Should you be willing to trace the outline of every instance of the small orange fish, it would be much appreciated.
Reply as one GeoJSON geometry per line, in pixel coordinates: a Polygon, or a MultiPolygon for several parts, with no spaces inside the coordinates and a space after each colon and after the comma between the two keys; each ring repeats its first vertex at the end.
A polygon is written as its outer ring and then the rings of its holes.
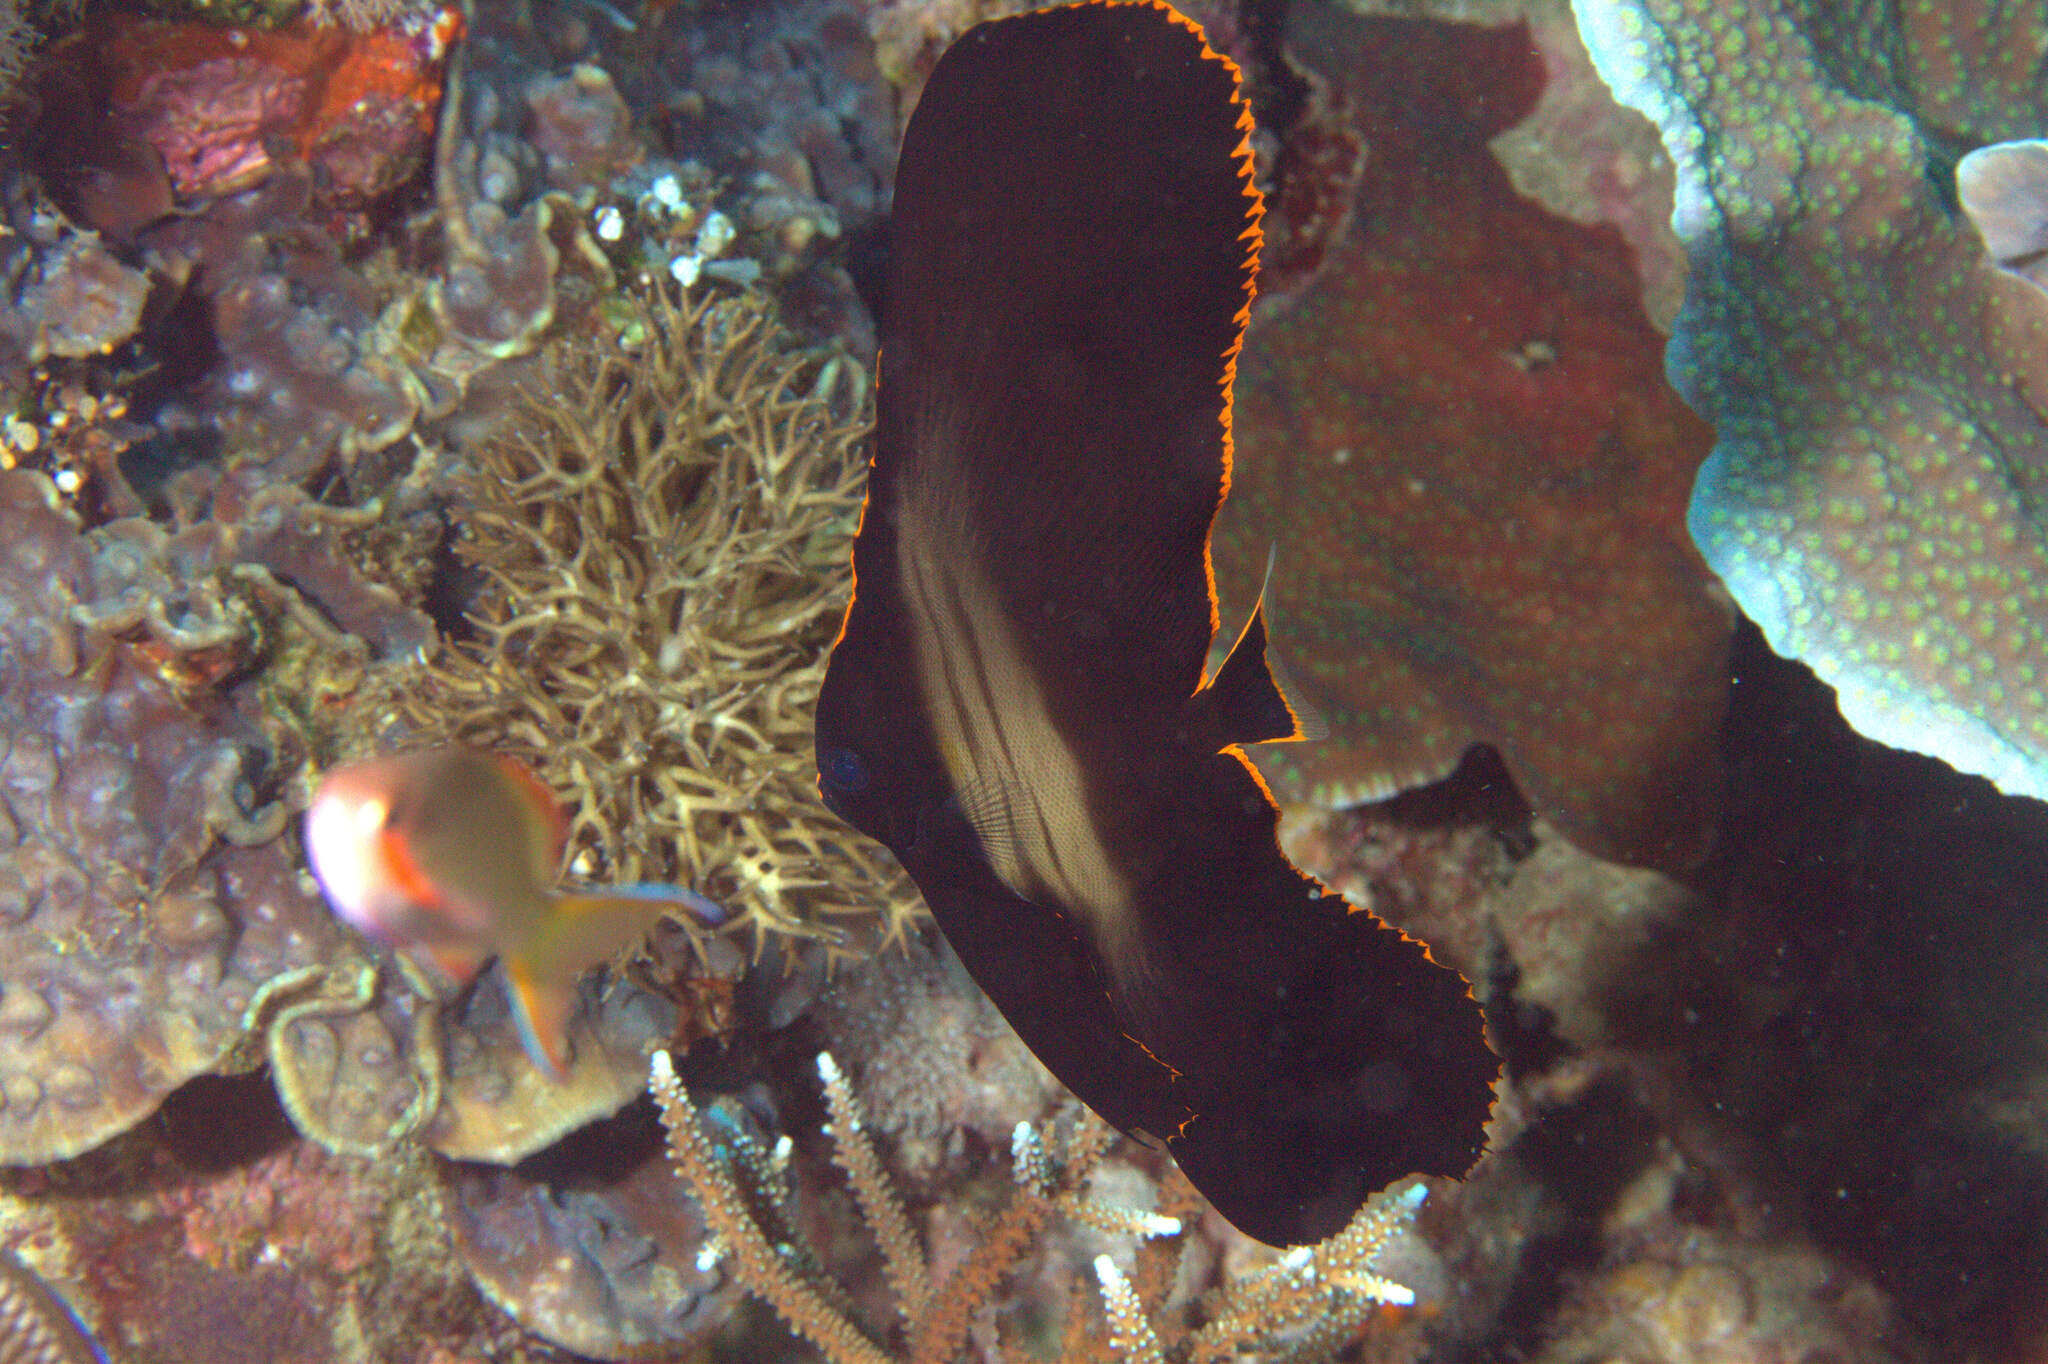
{"type": "Polygon", "coordinates": [[[711,924],[725,919],[721,906],[691,891],[672,887],[627,887],[598,892],[554,889],[568,824],[551,793],[521,764],[501,756],[453,747],[364,761],[326,775],[306,814],[304,836],[312,869],[334,913],[364,933],[430,963],[459,985],[472,981],[492,956],[502,959],[522,1043],[537,1066],[556,1080],[566,1074],[568,1021],[578,976],[638,943],[665,914],[692,914],[711,924]]]}

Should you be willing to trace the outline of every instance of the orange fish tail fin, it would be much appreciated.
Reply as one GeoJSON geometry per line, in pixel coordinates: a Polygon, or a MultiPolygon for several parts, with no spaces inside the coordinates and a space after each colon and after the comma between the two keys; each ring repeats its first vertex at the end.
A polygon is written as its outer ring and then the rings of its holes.
{"type": "Polygon", "coordinates": [[[591,966],[608,965],[641,943],[663,917],[674,914],[718,921],[724,915],[717,905],[690,892],[664,888],[630,888],[600,892],[569,892],[554,897],[542,928],[522,949],[507,954],[505,963],[523,1044],[537,1066],[559,1080],[566,1070],[567,1025],[574,1008],[576,980],[591,966]]]}
{"type": "Polygon", "coordinates": [[[593,965],[609,963],[640,944],[663,918],[691,919],[716,925],[723,921],[723,911],[715,903],[691,892],[671,887],[631,886],[594,891],[568,890],[556,895],[548,922],[537,943],[535,956],[548,958],[552,968],[572,976],[593,965]]]}
{"type": "Polygon", "coordinates": [[[523,1048],[536,1067],[557,1083],[566,1078],[569,1061],[568,1023],[576,1001],[573,976],[566,979],[538,976],[525,961],[506,960],[505,964],[512,1013],[523,1048]]]}

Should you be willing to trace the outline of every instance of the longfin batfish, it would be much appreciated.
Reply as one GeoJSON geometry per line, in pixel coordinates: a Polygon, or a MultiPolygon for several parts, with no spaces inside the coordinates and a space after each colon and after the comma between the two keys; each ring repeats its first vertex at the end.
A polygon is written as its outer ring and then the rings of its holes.
{"type": "Polygon", "coordinates": [[[664,915],[691,916],[716,924],[725,916],[717,904],[681,887],[640,887],[565,891],[554,888],[567,826],[551,793],[524,767],[507,757],[452,747],[371,760],[338,769],[324,777],[306,814],[304,842],[317,879],[335,913],[362,931],[432,965],[458,984],[472,980],[493,956],[502,959],[521,1042],[536,1066],[557,1080],[565,1076],[569,1060],[567,1035],[577,978],[589,967],[610,962],[640,941],[664,915]]]}
{"type": "Polygon", "coordinates": [[[1237,69],[1166,5],[1099,1],[984,23],[961,38],[937,64],[906,134],[896,182],[874,459],[853,560],[857,587],[819,699],[816,739],[823,795],[835,811],[895,851],[973,976],[1052,1072],[1112,1124],[1162,1140],[1192,1180],[1233,1224],[1269,1243],[1306,1243],[1337,1231],[1372,1191],[1410,1172],[1462,1175],[1480,1152],[1496,1066],[1466,983],[1405,936],[1296,871],[1277,848],[1275,805],[1238,745],[1297,736],[1298,726],[1267,666],[1258,612],[1212,681],[1202,669],[1216,626],[1208,528],[1229,483],[1229,382],[1251,300],[1261,214],[1237,69]]]}

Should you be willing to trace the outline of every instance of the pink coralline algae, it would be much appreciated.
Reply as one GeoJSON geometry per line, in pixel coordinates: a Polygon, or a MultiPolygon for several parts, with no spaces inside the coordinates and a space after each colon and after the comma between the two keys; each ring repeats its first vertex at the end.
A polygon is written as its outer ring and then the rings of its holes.
{"type": "Polygon", "coordinates": [[[462,25],[451,11],[408,14],[388,25],[359,32],[304,21],[271,29],[109,15],[60,52],[60,59],[82,68],[87,89],[107,118],[101,134],[116,148],[150,149],[178,198],[189,202],[247,189],[284,164],[302,162],[315,168],[330,201],[353,208],[387,193],[419,167],[432,133],[446,52],[462,25]]]}
{"type": "Polygon", "coordinates": [[[1945,203],[1954,151],[2048,128],[2037,73],[2048,26],[2039,7],[1932,3],[1835,11],[1785,0],[1729,6],[1666,0],[1579,0],[1580,28],[1609,86],[1658,125],[1679,172],[1674,226],[1688,250],[1691,271],[1668,362],[1673,380],[1719,436],[1694,489],[1688,524],[1708,561],[1778,652],[1803,661],[1836,690],[1844,717],[1870,738],[1936,756],[2013,794],[2048,796],[2048,527],[2040,510],[2048,466],[2048,327],[2038,287],[2000,268],[1998,245],[1945,203]]]}
{"type": "MultiPolygon", "coordinates": [[[[1294,44],[1325,69],[1334,108],[1354,104],[1368,149],[1348,230],[1329,244],[1313,282],[1256,316],[1238,369],[1233,489],[1218,520],[1214,555],[1226,613],[1248,608],[1271,545],[1278,549],[1268,604],[1277,650],[1301,696],[1330,723],[1329,738],[1259,754],[1278,794],[1328,805],[1356,804],[1446,776],[1473,743],[1495,745],[1530,802],[1579,845],[1606,857],[1668,867],[1693,862],[1709,843],[1720,783],[1714,744],[1725,701],[1729,617],[1681,526],[1684,497],[1709,435],[1659,377],[1661,339],[1643,315],[1632,256],[1612,229],[1579,227],[1518,198],[1485,142],[1528,112],[1542,77],[1526,29],[1306,16],[1294,44]]],[[[1282,186],[1279,214],[1300,198],[1282,186]]]]}

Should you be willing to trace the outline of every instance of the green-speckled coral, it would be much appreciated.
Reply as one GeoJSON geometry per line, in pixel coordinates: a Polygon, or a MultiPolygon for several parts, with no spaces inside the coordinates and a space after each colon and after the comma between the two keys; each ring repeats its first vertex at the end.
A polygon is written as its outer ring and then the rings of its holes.
{"type": "Polygon", "coordinates": [[[1718,445],[1699,473],[1688,521],[1703,553],[1778,652],[1802,659],[1837,690],[1845,717],[1871,738],[1934,755],[2021,795],[2048,796],[2048,535],[2042,517],[2048,429],[2019,338],[2041,334],[1969,223],[1952,209],[1950,151],[2039,126],[2048,13],[2036,4],[2004,7],[1943,0],[1831,8],[1824,24],[1795,0],[1575,0],[1582,34],[1615,94],[1652,118],[1678,165],[1675,225],[1692,266],[1667,363],[1675,384],[1717,427],[1718,445]],[[1979,124],[1984,89],[2001,91],[1996,120],[1979,124]]]}

